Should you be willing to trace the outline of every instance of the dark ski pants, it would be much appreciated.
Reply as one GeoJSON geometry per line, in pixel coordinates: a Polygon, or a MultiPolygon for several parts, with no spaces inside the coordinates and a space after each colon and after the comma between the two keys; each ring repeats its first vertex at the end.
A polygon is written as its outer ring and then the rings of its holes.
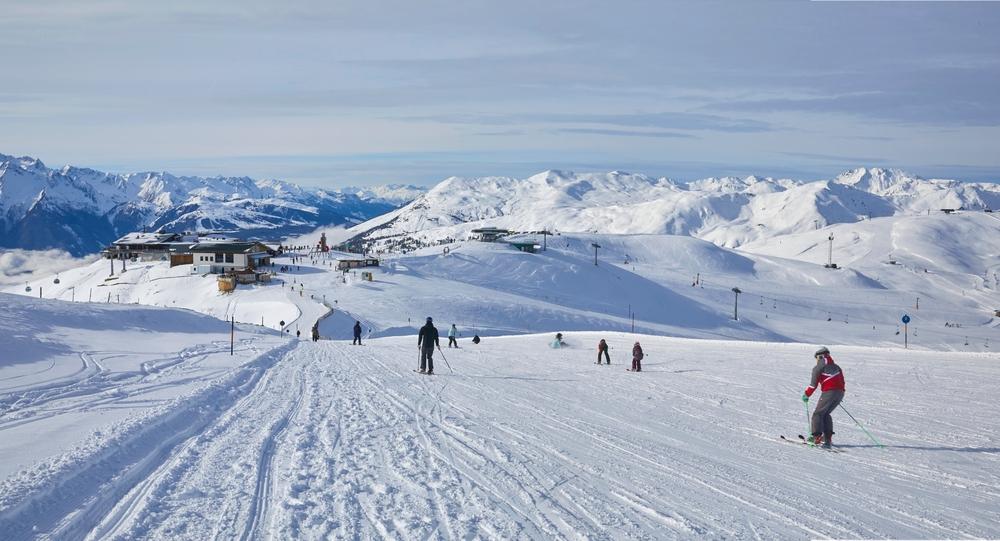
{"type": "Polygon", "coordinates": [[[634,357],[632,361],[632,371],[641,371],[641,361],[638,357],[634,357]]]}
{"type": "Polygon", "coordinates": [[[449,340],[448,345],[449,348],[453,347],[457,348],[458,347],[456,337],[452,336],[449,336],[449,340]]]}
{"type": "Polygon", "coordinates": [[[434,350],[432,346],[431,348],[421,348],[420,363],[420,371],[433,372],[433,354],[434,350]]]}
{"type": "Polygon", "coordinates": [[[841,390],[823,391],[821,396],[812,415],[811,426],[813,436],[822,435],[826,437],[833,435],[832,411],[839,405],[843,398],[845,393],[841,390]]]}
{"type": "Polygon", "coordinates": [[[607,362],[607,364],[610,364],[610,359],[609,354],[607,349],[603,350],[599,350],[598,353],[597,360],[597,364],[601,364],[601,355],[603,354],[607,362]]]}
{"type": "Polygon", "coordinates": [[[362,345],[361,342],[361,336],[359,335],[355,335],[353,340],[352,345],[362,345]]]}

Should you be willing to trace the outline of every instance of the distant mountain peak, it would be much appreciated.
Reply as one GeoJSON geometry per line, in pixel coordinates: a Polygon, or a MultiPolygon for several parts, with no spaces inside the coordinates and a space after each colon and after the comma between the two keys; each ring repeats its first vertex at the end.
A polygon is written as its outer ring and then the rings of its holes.
{"type": "Polygon", "coordinates": [[[121,235],[141,228],[196,231],[207,228],[231,231],[236,235],[265,237],[276,240],[291,234],[300,234],[324,225],[355,224],[392,210],[399,205],[356,194],[345,194],[305,188],[275,179],[255,180],[249,177],[210,177],[176,176],[166,172],[145,172],[114,174],[72,166],[49,169],[37,158],[0,155],[0,247],[32,249],[60,248],[77,255],[94,252],[121,235]]]}
{"type": "Polygon", "coordinates": [[[399,245],[397,238],[414,234],[421,242],[465,237],[476,227],[493,226],[519,231],[546,229],[568,232],[595,232],[609,234],[662,234],[689,235],[730,247],[764,238],[805,231],[836,223],[850,223],[865,219],[944,208],[1000,208],[1000,185],[968,184],[955,181],[925,180],[898,169],[864,168],[850,170],[833,179],[808,182],[751,175],[714,177],[678,184],[666,179],[615,171],[604,173],[574,173],[549,169],[523,179],[504,177],[448,177],[414,202],[387,216],[354,227],[354,240],[377,250],[382,243],[399,245]]]}

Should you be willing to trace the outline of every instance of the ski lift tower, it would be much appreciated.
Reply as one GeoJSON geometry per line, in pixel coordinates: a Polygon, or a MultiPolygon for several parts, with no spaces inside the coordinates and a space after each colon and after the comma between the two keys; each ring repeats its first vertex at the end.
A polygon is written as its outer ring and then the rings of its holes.
{"type": "Polygon", "coordinates": [[[742,292],[737,286],[731,289],[735,293],[734,302],[734,314],[733,319],[738,322],[738,300],[739,296],[742,292]]]}
{"type": "Polygon", "coordinates": [[[596,243],[592,243],[591,245],[594,249],[595,253],[594,263],[596,267],[598,265],[597,254],[597,250],[602,247],[600,245],[596,243]]]}
{"type": "Polygon", "coordinates": [[[547,236],[552,235],[552,232],[549,231],[548,228],[544,228],[541,232],[541,233],[543,237],[543,245],[542,250],[545,251],[547,250],[547,236]]]}
{"type": "Polygon", "coordinates": [[[831,269],[836,269],[839,267],[832,260],[832,253],[834,236],[831,232],[828,238],[829,244],[829,248],[828,263],[823,267],[831,269]]]}

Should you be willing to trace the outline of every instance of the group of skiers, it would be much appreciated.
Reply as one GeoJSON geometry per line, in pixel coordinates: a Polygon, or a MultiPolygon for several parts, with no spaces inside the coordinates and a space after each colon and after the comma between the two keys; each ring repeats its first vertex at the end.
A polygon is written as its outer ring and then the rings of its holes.
{"type": "MultiPolygon", "coordinates": [[[[645,357],[640,343],[636,341],[633,346],[632,351],[632,363],[630,371],[637,372],[641,372],[641,360],[645,357]]],[[[601,339],[598,344],[597,349],[597,360],[596,364],[602,364],[602,356],[607,365],[611,364],[609,352],[610,348],[605,339],[601,339]]],[[[557,349],[565,347],[566,343],[564,342],[562,333],[557,333],[554,340],[550,343],[550,347],[557,349]]]]}
{"type": "MultiPolygon", "coordinates": [[[[632,347],[632,363],[630,371],[637,372],[641,372],[641,362],[644,357],[644,353],[640,344],[637,340],[632,347]]],[[[597,363],[598,365],[602,364],[602,355],[607,365],[611,364],[609,353],[610,348],[605,339],[601,339],[598,344],[597,349],[597,363]]]]}
{"type": "MultiPolygon", "coordinates": [[[[823,392],[812,414],[810,425],[811,433],[807,443],[829,449],[832,445],[833,427],[832,412],[839,406],[845,395],[845,381],[842,369],[834,361],[828,348],[822,347],[814,353],[816,363],[812,370],[810,383],[804,391],[801,400],[807,404],[817,388],[823,392]]],[[[644,354],[640,343],[636,340],[632,349],[632,372],[641,372],[641,364],[644,354]]],[[[601,339],[597,346],[597,364],[602,364],[602,359],[607,364],[611,364],[609,352],[610,348],[605,339],[601,339]]],[[[557,333],[550,347],[559,348],[565,347],[562,333],[557,333]]]]}
{"type": "MultiPolygon", "coordinates": [[[[845,381],[842,369],[834,361],[828,348],[822,347],[814,353],[816,363],[812,370],[810,383],[803,392],[801,399],[806,405],[817,389],[821,389],[821,395],[811,416],[811,433],[808,443],[826,448],[832,448],[833,425],[832,413],[840,404],[845,394],[845,381]]],[[[433,322],[432,317],[427,317],[425,325],[418,331],[419,373],[430,375],[434,374],[433,357],[435,347],[440,348],[439,333],[433,322]]],[[[641,362],[645,353],[637,340],[632,347],[632,363],[630,371],[642,372],[641,362]]],[[[597,345],[597,364],[611,364],[608,342],[602,338],[597,345]]],[[[456,324],[452,324],[448,332],[448,348],[458,348],[456,324]]],[[[360,345],[362,329],[360,321],[356,321],[353,328],[354,340],[353,344],[360,345]]],[[[558,333],[550,344],[551,348],[561,348],[566,346],[562,333],[558,333]]],[[[313,341],[318,340],[318,329],[313,327],[313,341]]],[[[481,343],[478,334],[471,340],[476,344],[481,343]]]]}
{"type": "MultiPolygon", "coordinates": [[[[432,317],[427,317],[425,324],[418,332],[419,366],[418,372],[429,375],[433,375],[433,355],[435,346],[440,350],[439,334],[437,328],[433,325],[433,321],[432,317]]],[[[448,348],[458,348],[457,338],[458,332],[456,324],[452,324],[448,332],[448,348]]],[[[477,333],[472,340],[473,344],[477,344],[481,341],[477,333]]]]}

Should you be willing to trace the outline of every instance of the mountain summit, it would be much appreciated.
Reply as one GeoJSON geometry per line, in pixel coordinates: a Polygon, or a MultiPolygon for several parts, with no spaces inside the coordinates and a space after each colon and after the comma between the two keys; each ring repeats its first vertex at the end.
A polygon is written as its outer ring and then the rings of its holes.
{"type": "Polygon", "coordinates": [[[353,242],[375,248],[403,236],[429,242],[449,238],[465,238],[472,229],[489,226],[519,231],[541,230],[617,234],[666,234],[695,236],[729,248],[783,234],[801,232],[836,223],[948,208],[989,209],[1000,207],[1000,185],[988,183],[966,183],[953,180],[927,180],[896,169],[860,168],[845,172],[832,180],[804,181],[751,176],[708,178],[685,183],[623,172],[581,174],[550,170],[522,179],[506,177],[448,178],[404,207],[353,228],[353,242]]]}
{"type": "Polygon", "coordinates": [[[112,174],[85,168],[67,166],[57,170],[48,168],[37,158],[0,155],[0,247],[32,249],[61,248],[75,255],[95,252],[122,234],[143,228],[182,231],[225,231],[237,236],[261,236],[275,238],[308,231],[324,225],[353,224],[393,210],[411,193],[399,191],[354,193],[305,188],[278,180],[255,180],[248,177],[211,177],[177,176],[163,172],[112,174]],[[384,194],[396,194],[392,201],[384,194]]]}

